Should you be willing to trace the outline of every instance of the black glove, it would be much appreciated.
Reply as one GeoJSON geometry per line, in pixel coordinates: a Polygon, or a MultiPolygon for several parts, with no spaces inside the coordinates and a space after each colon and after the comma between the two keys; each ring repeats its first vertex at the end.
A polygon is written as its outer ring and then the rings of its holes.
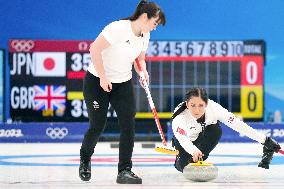
{"type": "Polygon", "coordinates": [[[269,169],[269,165],[273,157],[274,152],[278,152],[281,148],[279,144],[273,139],[269,137],[267,137],[264,144],[263,150],[263,154],[262,159],[258,166],[259,167],[266,168],[264,169],[269,169]]]}

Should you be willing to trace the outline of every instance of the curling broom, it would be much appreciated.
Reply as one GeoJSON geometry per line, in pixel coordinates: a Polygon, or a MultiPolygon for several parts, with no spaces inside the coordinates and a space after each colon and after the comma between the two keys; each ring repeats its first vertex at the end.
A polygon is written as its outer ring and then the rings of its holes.
{"type": "Polygon", "coordinates": [[[149,104],[155,120],[156,125],[158,129],[160,136],[162,140],[163,146],[157,147],[156,146],[155,151],[168,154],[177,155],[178,153],[178,151],[173,148],[168,146],[164,136],[157,112],[150,92],[149,86],[145,78],[144,72],[143,72],[140,64],[138,58],[135,59],[135,60],[139,73],[139,75],[142,81],[142,85],[145,90],[149,104]]]}
{"type": "Polygon", "coordinates": [[[276,152],[278,153],[282,153],[280,154],[284,155],[284,150],[280,149],[276,152]]]}

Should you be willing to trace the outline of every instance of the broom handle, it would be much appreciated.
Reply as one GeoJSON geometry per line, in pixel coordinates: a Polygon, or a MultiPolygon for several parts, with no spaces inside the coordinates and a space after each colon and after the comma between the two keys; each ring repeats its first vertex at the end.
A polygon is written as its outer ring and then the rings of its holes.
{"type": "Polygon", "coordinates": [[[157,112],[153,101],[152,98],[149,88],[149,86],[145,78],[144,72],[143,72],[139,61],[137,57],[135,60],[139,73],[140,78],[141,76],[142,82],[143,88],[144,88],[147,95],[147,97],[152,113],[154,117],[155,121],[157,127],[164,146],[167,146],[167,142],[166,142],[162,129],[157,112]]]}
{"type": "Polygon", "coordinates": [[[284,155],[284,151],[280,149],[278,152],[284,155]]]}

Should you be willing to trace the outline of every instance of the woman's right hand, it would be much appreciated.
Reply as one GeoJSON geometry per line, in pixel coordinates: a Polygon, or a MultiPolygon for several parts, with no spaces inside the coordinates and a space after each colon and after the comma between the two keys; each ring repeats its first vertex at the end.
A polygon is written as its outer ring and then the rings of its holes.
{"type": "Polygon", "coordinates": [[[103,89],[104,91],[109,92],[112,90],[112,83],[105,77],[101,78],[100,79],[100,85],[103,89]]]}
{"type": "Polygon", "coordinates": [[[204,154],[199,150],[198,150],[194,151],[194,152],[192,156],[194,162],[196,162],[200,159],[198,158],[202,158],[204,154]]]}

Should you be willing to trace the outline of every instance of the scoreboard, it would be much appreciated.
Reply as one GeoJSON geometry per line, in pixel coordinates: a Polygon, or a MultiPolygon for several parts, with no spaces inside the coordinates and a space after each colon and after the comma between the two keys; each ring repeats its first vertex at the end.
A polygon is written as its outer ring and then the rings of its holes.
{"type": "MultiPolygon", "coordinates": [[[[149,47],[147,54],[147,68],[150,72],[150,84],[153,95],[158,111],[163,112],[159,117],[169,118],[174,109],[184,98],[187,91],[190,87],[199,86],[204,88],[208,91],[209,98],[219,103],[230,111],[247,120],[258,121],[263,120],[264,105],[263,90],[263,70],[265,58],[265,43],[261,40],[246,40],[242,41],[151,41],[149,47]]],[[[146,99],[142,97],[138,99],[137,105],[139,110],[143,112],[150,111],[146,103],[146,99]]],[[[136,91],[140,94],[142,89],[137,85],[136,91]]],[[[143,117],[147,116],[152,117],[149,113],[141,115],[143,117]]]]}
{"type": "Polygon", "coordinates": [[[10,40],[9,45],[10,88],[10,116],[12,120],[28,122],[33,121],[60,121],[64,122],[73,121],[87,121],[87,115],[86,106],[83,102],[82,87],[82,80],[89,64],[91,60],[88,51],[91,41],[85,41],[29,40],[10,40]]]}
{"type": "MultiPolygon", "coordinates": [[[[209,94],[209,98],[219,103],[229,110],[246,119],[255,120],[263,120],[263,69],[265,57],[265,45],[263,40],[245,40],[243,41],[151,41],[146,55],[147,66],[150,76],[150,88],[154,102],[161,118],[169,119],[176,105],[183,100],[187,90],[191,87],[196,86],[204,87],[209,94]]],[[[92,41],[66,40],[9,40],[9,52],[10,90],[8,94],[10,98],[9,116],[12,120],[28,122],[33,121],[87,121],[87,112],[82,93],[82,81],[91,59],[88,49],[92,41]]],[[[153,118],[148,103],[144,90],[139,83],[137,74],[133,72],[133,78],[136,96],[137,118],[153,118]]],[[[109,105],[108,117],[117,117],[115,112],[109,105]]]]}

